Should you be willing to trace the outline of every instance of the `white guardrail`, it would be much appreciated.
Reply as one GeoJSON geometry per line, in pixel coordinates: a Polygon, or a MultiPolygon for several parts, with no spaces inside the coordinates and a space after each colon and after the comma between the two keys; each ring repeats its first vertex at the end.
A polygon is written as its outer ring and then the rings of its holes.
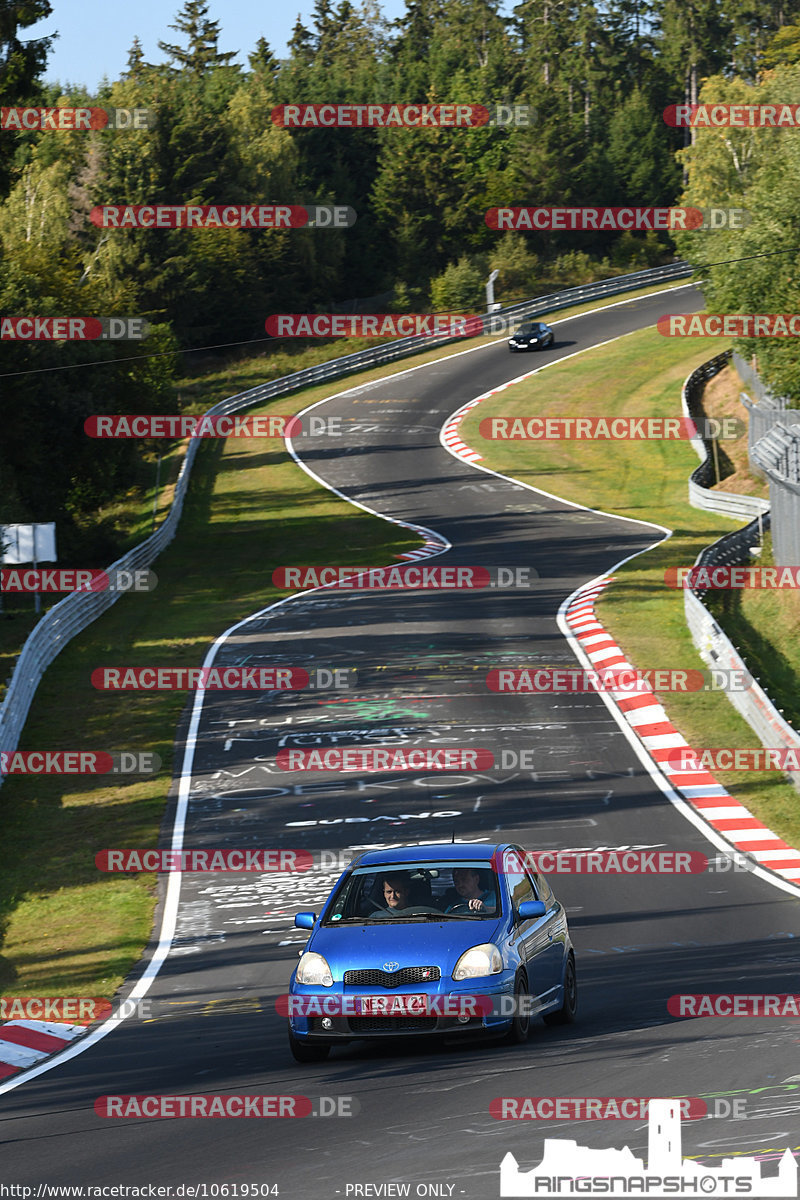
{"type": "MultiPolygon", "coordinates": [[[[750,547],[759,541],[759,524],[769,528],[769,502],[760,498],[713,492],[696,481],[696,475],[708,482],[715,474],[704,439],[694,438],[692,444],[702,461],[689,480],[689,500],[692,507],[750,520],[749,524],[724,536],[701,551],[695,562],[695,566],[742,565],[750,559],[750,547]]],[[[684,593],[685,617],[694,644],[707,666],[748,672],[747,665],[695,590],[687,588],[684,593]]],[[[754,731],[764,747],[781,747],[800,750],[800,735],[782,716],[759,683],[755,679],[745,692],[727,691],[727,698],[754,731]]],[[[732,356],[728,351],[701,365],[689,375],[683,386],[681,399],[684,416],[699,417],[703,415],[701,397],[705,382],[723,368],[732,356]]],[[[800,772],[788,771],[792,783],[800,791],[800,772]]]]}
{"type": "MultiPolygon", "coordinates": [[[[110,607],[124,592],[103,591],[91,593],[73,592],[45,614],[28,637],[17,660],[6,696],[0,708],[0,751],[15,751],[38,684],[47,668],[66,645],[110,607]]],[[[225,415],[263,403],[269,399],[460,340],[452,337],[421,336],[396,340],[287,375],[228,398],[211,407],[205,415],[225,415]]],[[[536,318],[577,304],[689,276],[692,270],[688,263],[678,262],[666,266],[637,272],[535,298],[507,307],[483,318],[484,322],[501,317],[536,318]]],[[[191,438],[179,475],[172,504],[164,521],[154,533],[106,569],[107,573],[149,567],[175,536],[200,439],[191,438]]]]}

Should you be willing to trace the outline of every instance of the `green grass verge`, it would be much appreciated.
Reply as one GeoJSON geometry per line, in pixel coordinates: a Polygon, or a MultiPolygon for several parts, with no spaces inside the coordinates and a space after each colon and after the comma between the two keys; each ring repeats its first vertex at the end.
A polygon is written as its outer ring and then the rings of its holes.
{"type": "MultiPolygon", "coordinates": [[[[101,848],[156,845],[173,763],[173,734],[187,697],[185,693],[99,693],[90,686],[90,672],[99,665],[198,665],[211,642],[225,628],[283,595],[270,581],[275,567],[292,563],[326,564],[332,544],[342,565],[378,565],[420,543],[400,528],[360,512],[318,486],[293,463],[276,440],[232,440],[202,444],[176,539],[153,565],[160,583],[153,593],[125,597],[63,650],[40,683],[19,748],[154,750],[164,762],[161,774],[112,785],[100,778],[8,778],[0,791],[0,818],[5,850],[0,888],[0,990],[4,995],[112,995],[140,956],[151,928],[155,897],[155,876],[99,875],[93,860],[101,848]]],[[[177,388],[189,410],[201,411],[220,399],[309,364],[299,355],[288,365],[260,355],[208,371],[202,376],[179,381],[177,388]]],[[[482,344],[483,338],[435,350],[269,402],[252,412],[294,413],[326,395],[482,344]]],[[[119,501],[119,525],[130,541],[150,533],[152,492],[119,501]]],[[[174,448],[162,474],[159,521],[167,508],[184,446],[174,448]]],[[[336,358],[355,347],[339,343],[312,351],[336,358]]],[[[558,318],[604,306],[602,300],[557,314],[558,318]]],[[[11,651],[7,645],[5,669],[10,673],[11,651]]]]}
{"type": "MultiPolygon", "coordinates": [[[[651,329],[631,334],[562,364],[556,364],[477,406],[460,427],[464,440],[482,454],[485,466],[589,507],[657,523],[674,530],[671,538],[615,572],[616,581],[598,603],[598,616],[630,658],[640,669],[705,667],[693,646],[685,620],[683,592],[665,587],[663,580],[666,567],[691,565],[702,547],[741,523],[689,507],[686,480],[699,461],[688,442],[626,441],[515,442],[485,441],[478,432],[480,420],[495,416],[679,416],[681,384],[692,369],[720,352],[716,339],[668,340],[651,329]]],[[[759,740],[721,692],[658,695],[670,718],[693,747],[759,747],[759,740]]],[[[800,845],[800,796],[779,772],[723,772],[719,781],[760,819],[793,845],[800,845]]],[[[768,594],[748,593],[751,612],[768,594]]]]}

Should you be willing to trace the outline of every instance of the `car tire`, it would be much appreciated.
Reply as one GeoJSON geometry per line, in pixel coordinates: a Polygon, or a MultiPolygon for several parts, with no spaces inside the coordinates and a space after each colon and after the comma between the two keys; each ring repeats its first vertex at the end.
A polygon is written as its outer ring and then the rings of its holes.
{"type": "Polygon", "coordinates": [[[515,1009],[510,1028],[506,1036],[507,1041],[513,1045],[520,1045],[526,1042],[530,1033],[531,1017],[529,1012],[523,1014],[519,1011],[522,1006],[519,1002],[522,997],[530,999],[528,990],[527,981],[524,973],[519,973],[515,979],[514,992],[515,1009]]]}
{"type": "Polygon", "coordinates": [[[570,951],[565,971],[563,1004],[560,1009],[544,1015],[543,1019],[547,1025],[561,1025],[573,1023],[576,1019],[577,1007],[577,981],[574,955],[570,951]]]}
{"type": "Polygon", "coordinates": [[[289,1047],[295,1062],[302,1063],[320,1062],[326,1060],[331,1050],[330,1045],[308,1043],[296,1039],[289,1026],[288,1033],[289,1047]]]}

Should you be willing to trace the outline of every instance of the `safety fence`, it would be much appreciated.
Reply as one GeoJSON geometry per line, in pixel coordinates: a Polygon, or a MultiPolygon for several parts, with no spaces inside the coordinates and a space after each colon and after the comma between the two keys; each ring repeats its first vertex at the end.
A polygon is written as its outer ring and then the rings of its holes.
{"type": "MultiPolygon", "coordinates": [[[[772,515],[767,502],[758,498],[719,494],[716,502],[709,499],[707,484],[715,481],[715,473],[708,439],[697,439],[692,440],[703,461],[690,478],[689,493],[691,506],[734,516],[756,516],[744,526],[724,535],[701,551],[693,565],[710,569],[717,566],[737,566],[750,564],[753,550],[760,546],[764,530],[770,528],[772,515]],[[749,501],[749,507],[736,502],[749,501]]],[[[688,587],[684,593],[685,617],[695,646],[708,666],[732,670],[749,671],[743,658],[702,601],[708,589],[688,587]]],[[[800,735],[783,717],[759,682],[754,679],[747,690],[739,692],[732,690],[726,693],[730,702],[749,724],[765,747],[785,747],[800,751],[800,735]]],[[[687,378],[682,391],[683,414],[698,419],[705,416],[701,395],[706,382],[725,367],[731,357],[730,350],[701,365],[687,378]]],[[[787,772],[795,787],[800,791],[800,772],[787,772]]]]}

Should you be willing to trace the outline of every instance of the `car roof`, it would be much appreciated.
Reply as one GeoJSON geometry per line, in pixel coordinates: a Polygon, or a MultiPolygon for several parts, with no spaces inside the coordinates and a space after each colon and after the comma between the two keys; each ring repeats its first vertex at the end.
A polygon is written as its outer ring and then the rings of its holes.
{"type": "Polygon", "coordinates": [[[494,854],[506,848],[508,843],[495,844],[453,843],[445,843],[404,846],[366,852],[353,862],[352,866],[390,865],[411,860],[416,862],[439,861],[455,861],[467,859],[490,862],[494,854]]]}

